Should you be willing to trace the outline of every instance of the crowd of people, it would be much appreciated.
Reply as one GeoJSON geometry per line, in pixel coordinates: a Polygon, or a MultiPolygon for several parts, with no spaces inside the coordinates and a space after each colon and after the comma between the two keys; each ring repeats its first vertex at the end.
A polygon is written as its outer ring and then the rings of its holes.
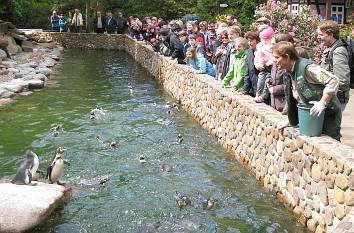
{"type": "MultiPolygon", "coordinates": [[[[126,20],[120,12],[116,19],[109,10],[104,18],[99,11],[93,23],[96,33],[128,33],[134,39],[145,42],[151,45],[155,52],[176,59],[179,64],[185,64],[190,66],[191,72],[199,74],[208,74],[221,82],[222,87],[231,87],[239,94],[252,96],[255,103],[264,103],[270,105],[277,110],[288,115],[288,121],[279,123],[279,128],[298,124],[297,104],[301,103],[312,104],[311,115],[319,116],[324,113],[323,133],[340,141],[341,136],[340,131],[342,113],[349,100],[350,80],[350,67],[349,54],[339,37],[339,28],[336,22],[329,20],[322,20],[317,28],[318,40],[325,48],[319,65],[309,58],[306,50],[297,46],[291,34],[277,33],[272,26],[272,22],[265,17],[261,17],[254,24],[254,31],[242,32],[235,17],[231,15],[227,17],[227,22],[187,20],[173,20],[169,22],[157,17],[146,17],[142,21],[136,16],[131,16],[126,20]]],[[[75,28],[80,26],[74,23],[82,21],[82,16],[75,20],[76,9],[71,21],[75,28]]],[[[59,29],[61,24],[59,19],[59,29]]]]}

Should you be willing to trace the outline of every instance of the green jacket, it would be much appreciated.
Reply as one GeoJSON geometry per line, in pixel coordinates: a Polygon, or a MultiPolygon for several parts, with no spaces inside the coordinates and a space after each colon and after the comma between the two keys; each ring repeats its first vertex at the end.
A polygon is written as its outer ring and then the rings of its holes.
{"type": "Polygon", "coordinates": [[[239,52],[235,54],[235,58],[230,70],[224,78],[222,84],[224,86],[226,86],[230,85],[236,89],[236,90],[240,90],[243,86],[244,80],[245,74],[246,76],[247,60],[247,49],[245,49],[241,52],[239,52]]]}

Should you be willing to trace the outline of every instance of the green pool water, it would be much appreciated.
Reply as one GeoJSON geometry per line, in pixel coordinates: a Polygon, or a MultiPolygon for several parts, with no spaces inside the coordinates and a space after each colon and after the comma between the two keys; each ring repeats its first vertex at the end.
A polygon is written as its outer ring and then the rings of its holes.
{"type": "Polygon", "coordinates": [[[183,110],[167,112],[166,103],[173,100],[152,77],[125,52],[70,50],[64,53],[61,65],[57,67],[58,75],[51,78],[59,84],[25,97],[20,97],[18,101],[0,109],[0,177],[13,176],[27,149],[31,149],[40,156],[40,170],[46,170],[57,146],[64,146],[67,150],[63,156],[71,162],[71,166],[66,167],[63,179],[71,184],[73,188],[72,198],[53,213],[43,224],[32,230],[32,232],[184,232],[287,232],[291,233],[307,232],[290,212],[277,202],[272,192],[266,191],[240,163],[234,159],[183,110]],[[219,199],[213,210],[203,210],[198,199],[198,193],[219,199]],[[110,176],[107,187],[96,189],[82,185],[83,181],[95,180],[104,175],[110,176]],[[176,191],[182,192],[191,198],[193,206],[180,209],[174,197],[176,191]],[[108,111],[105,116],[97,120],[89,120],[89,112],[97,105],[108,111]],[[64,129],[57,138],[50,135],[49,129],[55,123],[63,123],[64,129]],[[119,142],[117,148],[107,148],[100,142],[114,140],[119,142]],[[168,175],[160,170],[162,164],[170,164],[174,170],[168,175]],[[147,157],[147,163],[141,165],[137,159],[141,153],[147,157]],[[174,144],[176,137],[180,132],[185,140],[180,144],[174,144]],[[136,86],[131,94],[128,88],[128,82],[136,86]]]}

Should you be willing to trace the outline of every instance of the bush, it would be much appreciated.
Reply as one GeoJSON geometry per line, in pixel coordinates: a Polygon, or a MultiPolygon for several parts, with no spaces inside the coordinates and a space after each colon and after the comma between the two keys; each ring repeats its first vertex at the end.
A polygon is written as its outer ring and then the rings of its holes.
{"type": "Polygon", "coordinates": [[[275,31],[279,33],[288,33],[302,41],[301,45],[307,47],[313,47],[317,45],[316,30],[319,22],[319,18],[313,11],[309,6],[305,5],[301,6],[301,10],[299,15],[291,14],[286,3],[282,3],[278,1],[272,0],[268,0],[268,2],[264,4],[260,4],[255,11],[255,18],[265,17],[270,20],[275,31]]]}

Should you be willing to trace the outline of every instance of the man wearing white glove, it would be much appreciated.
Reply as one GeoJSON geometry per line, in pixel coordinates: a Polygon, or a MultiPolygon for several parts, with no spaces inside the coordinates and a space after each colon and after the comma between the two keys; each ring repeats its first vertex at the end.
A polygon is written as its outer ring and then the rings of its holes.
{"type": "Polygon", "coordinates": [[[334,75],[307,59],[299,58],[293,45],[289,42],[279,42],[273,46],[273,55],[278,67],[285,70],[290,74],[290,78],[284,78],[284,83],[286,87],[285,93],[286,93],[288,108],[288,118],[290,126],[294,126],[298,124],[298,113],[297,104],[299,103],[314,104],[309,113],[313,116],[320,116],[323,111],[325,113],[322,133],[332,137],[337,140],[341,138],[340,129],[342,114],[339,100],[336,95],[339,84],[339,79],[334,75]]]}
{"type": "Polygon", "coordinates": [[[310,115],[314,116],[319,117],[326,108],[326,104],[325,102],[320,100],[321,101],[310,101],[309,103],[314,105],[310,110],[310,115]]]}

